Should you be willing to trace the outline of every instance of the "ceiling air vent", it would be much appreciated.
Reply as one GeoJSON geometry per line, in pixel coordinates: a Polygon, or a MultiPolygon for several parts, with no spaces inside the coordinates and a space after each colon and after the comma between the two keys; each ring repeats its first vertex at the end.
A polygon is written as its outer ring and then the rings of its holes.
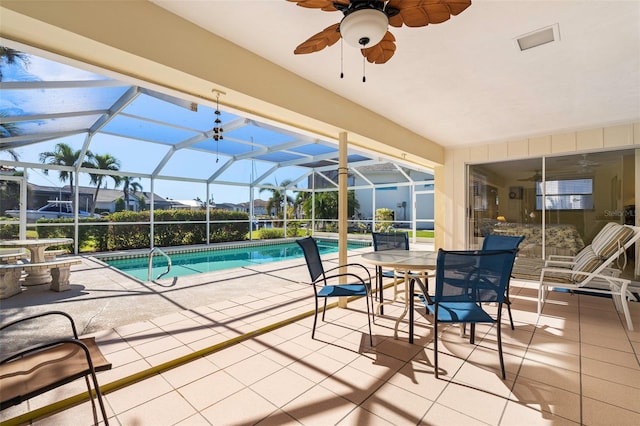
{"type": "Polygon", "coordinates": [[[554,24],[554,25],[537,30],[520,36],[515,39],[515,44],[521,52],[538,46],[560,40],[558,24],[554,24]]]}

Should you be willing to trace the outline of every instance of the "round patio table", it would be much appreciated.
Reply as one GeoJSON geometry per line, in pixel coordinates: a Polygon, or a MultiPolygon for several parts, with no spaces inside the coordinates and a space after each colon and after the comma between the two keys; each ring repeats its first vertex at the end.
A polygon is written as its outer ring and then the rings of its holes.
{"type": "MultiPolygon", "coordinates": [[[[397,339],[398,335],[398,328],[400,323],[407,313],[409,308],[409,302],[410,298],[409,291],[409,277],[406,275],[410,272],[426,272],[435,270],[437,262],[437,252],[429,251],[393,250],[383,250],[363,254],[362,259],[366,262],[377,266],[391,268],[400,273],[404,274],[405,296],[404,300],[405,304],[403,311],[396,321],[394,328],[394,338],[397,339]]],[[[417,280],[422,288],[426,288],[426,284],[419,275],[412,275],[411,278],[417,280]]]]}
{"type": "MultiPolygon", "coordinates": [[[[45,251],[48,247],[73,243],[73,239],[69,238],[52,238],[50,239],[35,239],[13,240],[8,240],[0,241],[0,247],[9,248],[23,248],[29,250],[31,256],[30,260],[32,264],[41,263],[45,263],[45,251]]],[[[27,276],[24,283],[25,286],[34,285],[49,284],[52,282],[52,278],[49,267],[30,271],[27,276]]]]}

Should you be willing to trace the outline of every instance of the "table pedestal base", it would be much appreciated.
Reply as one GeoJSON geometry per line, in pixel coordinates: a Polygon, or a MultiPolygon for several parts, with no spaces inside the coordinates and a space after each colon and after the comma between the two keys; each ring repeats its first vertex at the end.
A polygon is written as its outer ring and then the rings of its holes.
{"type": "Polygon", "coordinates": [[[34,269],[30,270],[23,284],[25,286],[33,286],[46,284],[50,284],[52,281],[52,276],[49,268],[43,268],[42,270],[34,269]]]}

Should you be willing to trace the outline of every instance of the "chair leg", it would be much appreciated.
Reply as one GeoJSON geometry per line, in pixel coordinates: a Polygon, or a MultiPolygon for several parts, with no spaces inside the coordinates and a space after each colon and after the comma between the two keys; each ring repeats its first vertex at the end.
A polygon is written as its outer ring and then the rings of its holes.
{"type": "MultiPolygon", "coordinates": [[[[317,325],[318,307],[318,299],[316,296],[315,301],[315,309],[313,326],[312,331],[312,339],[314,339],[316,326],[317,325]]],[[[324,316],[324,311],[323,314],[324,316]]]]}
{"type": "Polygon", "coordinates": [[[512,330],[515,330],[512,314],[510,306],[511,306],[511,303],[509,295],[509,283],[508,282],[505,293],[504,303],[506,303],[511,327],[512,330]]]}
{"type": "Polygon", "coordinates": [[[505,367],[504,363],[502,346],[501,333],[501,310],[502,306],[499,306],[496,325],[497,329],[497,340],[499,356],[502,376],[502,379],[505,380],[506,378],[505,367]]]}
{"type": "Polygon", "coordinates": [[[325,321],[325,314],[327,309],[326,304],[327,306],[327,299],[325,296],[324,301],[322,316],[322,321],[325,321]]]}
{"type": "Polygon", "coordinates": [[[435,378],[437,379],[439,378],[438,355],[438,347],[437,343],[438,339],[438,323],[437,318],[438,312],[438,308],[437,303],[435,308],[434,315],[434,324],[433,328],[434,332],[434,368],[435,378]]]}
{"type": "Polygon", "coordinates": [[[511,329],[514,330],[515,330],[514,324],[512,316],[511,308],[510,307],[511,303],[509,299],[507,298],[506,297],[505,302],[507,306],[507,309],[509,317],[511,329]]]}
{"type": "Polygon", "coordinates": [[[369,332],[370,342],[371,347],[373,347],[372,333],[371,320],[371,310],[372,312],[374,307],[373,304],[373,299],[371,302],[371,308],[370,310],[369,303],[369,298],[365,295],[365,299],[367,310],[367,315],[369,332]]]}
{"type": "Polygon", "coordinates": [[[470,342],[471,344],[475,344],[475,323],[470,323],[470,342]]]}
{"type": "MultiPolygon", "coordinates": [[[[102,397],[102,395],[98,383],[96,375],[94,371],[89,374],[91,374],[95,392],[104,422],[105,426],[108,426],[109,424],[107,417],[106,411],[102,397]]],[[[93,397],[89,388],[89,395],[91,399],[94,410],[94,417],[95,425],[98,425],[97,418],[95,411],[95,404],[93,401],[93,397]]],[[[87,378],[87,384],[89,383],[87,378]]]]}

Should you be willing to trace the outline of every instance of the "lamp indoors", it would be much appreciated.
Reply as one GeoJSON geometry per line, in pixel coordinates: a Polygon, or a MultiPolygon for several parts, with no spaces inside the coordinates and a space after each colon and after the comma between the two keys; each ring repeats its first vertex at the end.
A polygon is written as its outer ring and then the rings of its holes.
{"type": "Polygon", "coordinates": [[[349,44],[355,47],[361,48],[374,46],[380,42],[386,33],[389,21],[387,15],[381,10],[368,8],[356,10],[350,13],[343,18],[340,24],[340,33],[342,38],[349,44]]]}

